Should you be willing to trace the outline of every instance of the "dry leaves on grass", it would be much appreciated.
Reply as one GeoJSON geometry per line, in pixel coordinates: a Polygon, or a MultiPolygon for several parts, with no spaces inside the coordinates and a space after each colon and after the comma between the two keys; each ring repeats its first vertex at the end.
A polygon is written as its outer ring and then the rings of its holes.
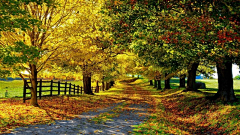
{"type": "Polygon", "coordinates": [[[92,109],[95,109],[109,106],[112,103],[120,102],[115,99],[111,99],[110,97],[104,96],[93,97],[91,96],[86,95],[84,96],[74,96],[67,98],[69,97],[58,97],[44,98],[38,101],[40,108],[31,106],[29,106],[29,100],[26,104],[22,103],[22,100],[18,99],[8,99],[0,101],[0,120],[1,118],[0,125],[0,133],[7,132],[16,127],[29,125],[42,124],[53,122],[55,120],[62,120],[74,118],[75,116],[80,114],[83,112],[88,111],[92,109]]]}

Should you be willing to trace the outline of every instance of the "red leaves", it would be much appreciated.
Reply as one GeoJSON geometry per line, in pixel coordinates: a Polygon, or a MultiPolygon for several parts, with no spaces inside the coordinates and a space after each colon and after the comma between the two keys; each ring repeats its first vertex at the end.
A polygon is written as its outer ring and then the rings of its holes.
{"type": "Polygon", "coordinates": [[[218,36],[217,34],[218,39],[218,43],[233,42],[234,41],[238,42],[239,37],[236,36],[237,33],[235,32],[233,33],[232,31],[228,31],[224,30],[226,31],[221,30],[217,32],[218,36]]]}
{"type": "Polygon", "coordinates": [[[137,1],[138,0],[130,0],[130,4],[133,5],[135,5],[137,1]]]}

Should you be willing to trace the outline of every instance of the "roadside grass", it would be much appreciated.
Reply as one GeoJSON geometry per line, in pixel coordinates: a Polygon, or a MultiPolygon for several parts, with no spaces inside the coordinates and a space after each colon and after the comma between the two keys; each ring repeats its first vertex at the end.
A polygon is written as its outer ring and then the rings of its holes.
{"type": "Polygon", "coordinates": [[[189,92],[182,92],[183,88],[179,89],[173,89],[161,91],[156,89],[149,85],[148,80],[144,80],[139,84],[143,88],[151,91],[157,102],[155,106],[155,111],[151,115],[149,119],[143,123],[135,127],[134,134],[138,135],[145,134],[193,134],[240,134],[240,101],[233,104],[224,104],[219,101],[211,101],[204,98],[207,96],[212,96],[214,93],[189,92]]]}

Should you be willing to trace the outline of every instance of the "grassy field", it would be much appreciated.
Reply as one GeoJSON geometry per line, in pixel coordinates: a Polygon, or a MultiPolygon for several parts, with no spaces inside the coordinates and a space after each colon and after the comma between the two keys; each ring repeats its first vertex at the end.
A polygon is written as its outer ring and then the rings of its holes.
{"type": "MultiPolygon", "coordinates": [[[[23,81],[21,80],[15,80],[11,81],[0,81],[0,98],[5,98],[5,94],[6,90],[8,90],[9,96],[7,97],[23,97],[23,81]]],[[[70,84],[76,84],[74,85],[78,86],[76,85],[83,86],[83,82],[81,81],[67,81],[72,83],[70,84]]],[[[97,85],[94,83],[92,83],[92,86],[94,87],[97,85]]],[[[49,90],[49,88],[43,88],[43,90],[49,90]]],[[[44,94],[46,95],[50,93],[48,92],[49,93],[43,93],[44,96],[44,94]]],[[[51,84],[44,84],[49,86],[51,84]]],[[[30,92],[29,90],[26,92],[30,92]]],[[[56,92],[52,94],[58,93],[56,92]]],[[[57,89],[56,87],[55,89],[57,89]]]]}
{"type": "MultiPolygon", "coordinates": [[[[8,90],[9,96],[10,97],[22,97],[23,95],[23,81],[21,80],[14,80],[12,81],[0,81],[0,98],[4,98],[5,96],[5,91],[8,90]]],[[[197,82],[203,82],[206,84],[206,88],[208,89],[199,89],[205,92],[214,93],[218,92],[217,91],[218,86],[217,79],[197,79],[197,82]]],[[[234,80],[234,87],[235,93],[236,95],[240,95],[240,80],[234,80]]],[[[179,85],[179,79],[175,78],[171,79],[171,86],[173,89],[178,87],[179,85]]],[[[83,86],[82,81],[71,81],[71,83],[76,85],[83,86]]],[[[162,88],[164,88],[164,81],[161,82],[162,88]]],[[[96,86],[96,84],[94,83],[92,83],[92,86],[96,86]]],[[[45,88],[42,90],[47,90],[50,88],[45,88]]],[[[47,94],[49,93],[44,93],[47,94]]],[[[145,81],[147,81],[146,79],[145,81]]]]}
{"type": "MultiPolygon", "coordinates": [[[[212,93],[216,93],[218,89],[218,80],[216,79],[196,79],[196,82],[201,82],[205,83],[206,87],[206,89],[199,89],[202,91],[212,93]]],[[[234,84],[233,89],[234,87],[235,94],[240,95],[240,80],[234,80],[234,84]]],[[[171,86],[173,89],[179,87],[179,79],[177,78],[173,78],[170,80],[171,86]]],[[[162,88],[164,88],[164,81],[161,82],[162,88]]],[[[186,84],[187,87],[187,80],[185,80],[186,84]]]]}

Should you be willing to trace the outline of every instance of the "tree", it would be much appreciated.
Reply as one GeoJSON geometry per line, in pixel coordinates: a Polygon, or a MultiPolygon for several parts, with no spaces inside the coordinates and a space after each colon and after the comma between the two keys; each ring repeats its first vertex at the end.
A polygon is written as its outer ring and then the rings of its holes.
{"type": "MultiPolygon", "coordinates": [[[[156,63],[159,65],[165,65],[166,63],[173,63],[168,66],[177,68],[189,66],[188,69],[188,89],[196,90],[195,83],[195,77],[198,65],[199,65],[199,58],[209,60],[217,63],[218,69],[218,73],[222,76],[229,77],[227,80],[233,80],[229,76],[222,74],[227,74],[224,69],[231,67],[226,65],[238,60],[238,58],[239,40],[239,2],[232,0],[228,1],[224,0],[218,1],[202,1],[190,0],[182,1],[180,0],[177,2],[173,0],[163,1],[155,1],[151,0],[145,1],[139,1],[133,0],[131,1],[109,2],[107,7],[111,13],[113,13],[112,17],[116,21],[111,21],[114,27],[113,32],[114,38],[116,39],[115,43],[118,45],[123,45],[128,46],[129,44],[137,50],[141,50],[140,55],[144,56],[147,54],[148,58],[158,58],[156,63]],[[155,54],[159,57],[151,57],[155,54]],[[116,32],[120,30],[120,34],[116,32]],[[125,33],[121,33],[121,31],[125,31],[125,33]]],[[[222,89],[223,85],[219,85],[219,93],[215,95],[226,101],[233,101],[236,99],[232,87],[231,81],[221,82],[225,79],[219,79],[219,83],[225,84],[226,87],[222,89]]]]}
{"type": "Polygon", "coordinates": [[[50,63],[56,60],[61,58],[59,54],[63,54],[66,50],[62,43],[68,41],[68,37],[63,33],[62,29],[67,25],[71,23],[71,21],[75,16],[75,11],[81,7],[81,3],[77,0],[57,0],[50,4],[44,3],[41,5],[32,2],[30,3],[23,3],[20,8],[25,10],[29,16],[41,22],[39,26],[34,25],[30,25],[30,29],[23,31],[21,29],[17,29],[11,32],[2,32],[1,43],[2,41],[2,51],[4,54],[2,57],[2,63],[10,68],[22,77],[25,82],[24,75],[19,71],[24,70],[29,72],[28,76],[31,82],[31,87],[29,86],[31,93],[31,97],[30,104],[34,106],[39,106],[37,102],[37,81],[38,73],[42,70],[50,67],[50,63]]]}
{"type": "MultiPolygon", "coordinates": [[[[23,30],[21,31],[26,31],[26,30],[31,28],[31,25],[39,25],[39,20],[32,18],[26,14],[28,12],[20,7],[24,4],[28,4],[31,2],[35,2],[39,5],[43,4],[44,3],[51,4],[52,2],[48,0],[21,0],[15,1],[17,0],[10,0],[6,1],[2,1],[0,4],[0,32],[9,31],[15,31],[16,28],[23,30]]],[[[5,65],[0,64],[0,77],[4,77],[4,78],[10,75],[10,70],[4,66],[5,65]]],[[[2,51],[0,54],[0,57],[3,57],[2,51]]],[[[0,48],[4,45],[3,44],[2,42],[0,48]]],[[[0,62],[1,64],[1,59],[0,62]]],[[[1,38],[1,34],[0,36],[1,38]]]]}
{"type": "Polygon", "coordinates": [[[181,47],[191,47],[192,53],[206,59],[216,62],[217,67],[219,76],[220,76],[218,80],[219,86],[218,92],[214,97],[219,98],[225,101],[235,101],[236,99],[233,89],[233,83],[231,70],[232,63],[238,61],[238,56],[239,42],[239,11],[238,7],[240,6],[239,2],[233,0],[227,1],[223,0],[219,1],[198,1],[190,0],[177,5],[173,3],[173,1],[164,4],[170,6],[170,10],[183,10],[185,15],[177,17],[181,20],[182,24],[179,24],[180,20],[176,21],[174,28],[180,27],[182,31],[178,36],[173,36],[170,40],[172,40],[177,37],[179,38],[178,42],[182,42],[188,38],[188,43],[184,43],[186,44],[181,47]]]}
{"type": "MultiPolygon", "coordinates": [[[[65,26],[64,33],[70,35],[68,41],[64,43],[67,47],[67,52],[63,55],[68,57],[61,58],[58,63],[66,63],[67,66],[64,68],[69,68],[77,72],[81,72],[83,76],[84,90],[84,94],[93,94],[91,87],[91,79],[94,74],[100,74],[99,78],[106,80],[108,77],[104,71],[110,66],[112,62],[111,58],[115,56],[115,52],[114,48],[109,47],[111,43],[108,32],[104,32],[99,29],[102,25],[102,20],[103,16],[99,12],[102,6],[103,1],[98,1],[92,0],[83,2],[84,8],[77,10],[75,17],[72,21],[70,25],[65,26]],[[73,43],[70,46],[69,43],[73,43]]],[[[64,65],[58,64],[60,67],[64,65]]]]}

